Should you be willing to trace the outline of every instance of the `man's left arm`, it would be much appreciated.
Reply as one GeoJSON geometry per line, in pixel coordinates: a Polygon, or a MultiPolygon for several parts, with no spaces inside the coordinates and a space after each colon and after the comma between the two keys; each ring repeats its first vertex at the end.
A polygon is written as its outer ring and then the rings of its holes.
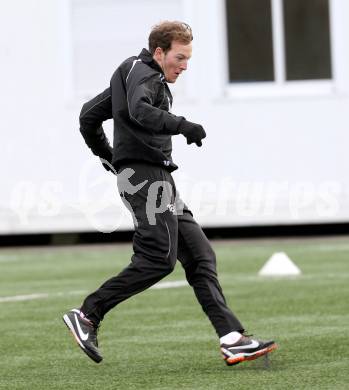
{"type": "Polygon", "coordinates": [[[187,121],[184,117],[176,116],[165,110],[159,108],[154,105],[157,93],[165,87],[159,76],[159,74],[155,73],[146,78],[142,75],[141,69],[136,69],[130,73],[126,84],[127,98],[130,118],[145,129],[145,130],[160,134],[167,134],[171,135],[182,134],[186,137],[188,144],[194,143],[198,146],[202,146],[202,139],[206,137],[206,133],[201,125],[187,121]]]}

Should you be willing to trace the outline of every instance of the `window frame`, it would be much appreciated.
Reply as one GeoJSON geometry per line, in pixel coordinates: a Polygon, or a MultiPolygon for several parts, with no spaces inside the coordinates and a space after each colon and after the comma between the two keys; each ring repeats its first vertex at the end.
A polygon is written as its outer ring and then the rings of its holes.
{"type": "MultiPolygon", "coordinates": [[[[331,57],[330,59],[332,71],[332,79],[289,80],[286,79],[286,65],[284,41],[283,14],[283,0],[271,0],[272,24],[273,51],[274,71],[275,77],[274,81],[261,81],[257,82],[235,83],[229,81],[229,64],[227,16],[228,15],[224,14],[226,51],[225,58],[225,78],[226,82],[225,95],[231,98],[286,97],[299,96],[324,96],[333,95],[335,91],[335,70],[333,32],[333,4],[332,0],[328,0],[329,7],[330,29],[331,57]]],[[[221,0],[224,5],[226,0],[221,0]]]]}

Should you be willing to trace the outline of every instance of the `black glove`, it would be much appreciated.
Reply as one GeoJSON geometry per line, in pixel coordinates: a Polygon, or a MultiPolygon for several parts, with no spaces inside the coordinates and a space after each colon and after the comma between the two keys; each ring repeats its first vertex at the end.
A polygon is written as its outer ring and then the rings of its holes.
{"type": "Polygon", "coordinates": [[[98,155],[101,162],[103,166],[106,170],[112,172],[110,173],[116,174],[116,171],[111,162],[112,162],[113,154],[113,150],[109,145],[108,148],[104,148],[103,150],[99,151],[98,155]]]}
{"type": "Polygon", "coordinates": [[[187,140],[187,144],[195,143],[198,147],[202,146],[202,144],[201,140],[206,137],[206,133],[202,126],[198,124],[185,120],[183,120],[179,127],[179,132],[185,136],[187,140]]]}
{"type": "Polygon", "coordinates": [[[111,163],[111,162],[101,157],[99,157],[101,162],[103,166],[106,170],[112,172],[110,173],[116,174],[116,170],[115,169],[111,163]]]}

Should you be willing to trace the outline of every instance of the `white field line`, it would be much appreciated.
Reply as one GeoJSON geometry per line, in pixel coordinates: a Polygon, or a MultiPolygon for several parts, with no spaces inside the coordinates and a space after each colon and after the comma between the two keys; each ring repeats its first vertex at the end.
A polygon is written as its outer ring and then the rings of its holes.
{"type": "Polygon", "coordinates": [[[32,300],[46,298],[50,295],[46,293],[40,293],[42,294],[38,294],[20,295],[4,297],[0,297],[0,303],[9,302],[23,301],[32,300]]]}
{"type": "MultiPolygon", "coordinates": [[[[64,296],[73,295],[82,295],[88,293],[84,289],[79,291],[62,292],[54,293],[42,293],[23,295],[19,295],[3,297],[0,297],[0,303],[12,302],[16,302],[29,301],[39,299],[47,299],[47,298],[64,296]]],[[[187,282],[183,280],[175,281],[160,282],[151,287],[153,289],[163,289],[176,288],[185,286],[189,286],[187,282]]]]}
{"type": "Polygon", "coordinates": [[[162,289],[175,288],[187,286],[189,285],[187,281],[183,280],[178,280],[180,281],[174,281],[160,282],[156,284],[151,287],[153,289],[162,289]]]}
{"type": "Polygon", "coordinates": [[[61,292],[53,293],[42,293],[23,295],[19,295],[3,297],[0,297],[0,303],[10,302],[14,302],[29,301],[39,299],[44,299],[52,297],[66,296],[71,295],[79,295],[87,293],[87,291],[80,290],[80,291],[61,292]]]}

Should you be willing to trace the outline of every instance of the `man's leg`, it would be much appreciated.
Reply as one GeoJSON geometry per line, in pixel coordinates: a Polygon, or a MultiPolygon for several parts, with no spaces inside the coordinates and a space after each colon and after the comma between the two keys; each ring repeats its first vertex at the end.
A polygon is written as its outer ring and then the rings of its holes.
{"type": "Polygon", "coordinates": [[[120,173],[118,177],[118,186],[122,197],[132,207],[136,224],[133,239],[133,247],[134,253],[128,266],[116,276],[109,279],[97,290],[86,298],[81,308],[82,312],[93,322],[97,324],[102,320],[107,312],[121,302],[134,295],[148,288],[160,280],[172,271],[175,265],[177,254],[178,224],[177,217],[168,210],[156,214],[153,207],[147,207],[147,202],[153,202],[149,197],[149,187],[157,182],[165,181],[173,187],[172,202],[175,196],[174,183],[170,174],[162,168],[150,165],[140,164],[133,164],[129,166],[136,172],[129,179],[135,188],[137,184],[147,181],[145,185],[132,195],[123,192],[124,185],[119,183],[120,173]],[[155,224],[149,223],[149,212],[153,212],[154,219],[155,224]]]}
{"type": "Polygon", "coordinates": [[[206,236],[200,227],[194,219],[190,211],[186,207],[182,215],[178,215],[178,229],[179,233],[178,240],[178,259],[184,268],[188,282],[193,288],[196,296],[204,311],[207,315],[215,329],[219,337],[221,337],[233,331],[244,332],[243,326],[228,307],[217,277],[216,266],[216,259],[215,254],[206,236]]]}
{"type": "Polygon", "coordinates": [[[170,174],[159,167],[141,164],[132,164],[132,168],[135,172],[131,179],[132,183],[128,181],[126,187],[119,178],[123,176],[118,175],[118,187],[125,204],[134,212],[135,231],[133,242],[134,253],[130,264],[116,276],[108,280],[97,290],[85,299],[81,308],[72,310],[63,316],[63,320],[73,334],[80,347],[90,358],[98,363],[103,359],[98,350],[97,333],[97,327],[107,312],[124,300],[146,289],[163,278],[173,270],[177,256],[178,221],[177,216],[165,207],[161,213],[161,205],[165,200],[165,206],[174,203],[175,193],[175,188],[173,180],[170,174]],[[145,184],[137,187],[140,182],[145,184]],[[162,188],[159,183],[165,184],[162,188]]]}
{"type": "Polygon", "coordinates": [[[270,352],[276,349],[277,345],[272,341],[261,341],[252,339],[243,335],[244,329],[239,321],[227,306],[226,302],[217,278],[215,255],[207,238],[200,227],[196,222],[188,209],[184,206],[183,215],[178,215],[178,228],[179,232],[178,241],[178,258],[182,264],[185,270],[187,279],[189,283],[193,288],[197,298],[214,327],[220,339],[221,353],[227,365],[234,365],[247,360],[253,360],[270,352]]]}

